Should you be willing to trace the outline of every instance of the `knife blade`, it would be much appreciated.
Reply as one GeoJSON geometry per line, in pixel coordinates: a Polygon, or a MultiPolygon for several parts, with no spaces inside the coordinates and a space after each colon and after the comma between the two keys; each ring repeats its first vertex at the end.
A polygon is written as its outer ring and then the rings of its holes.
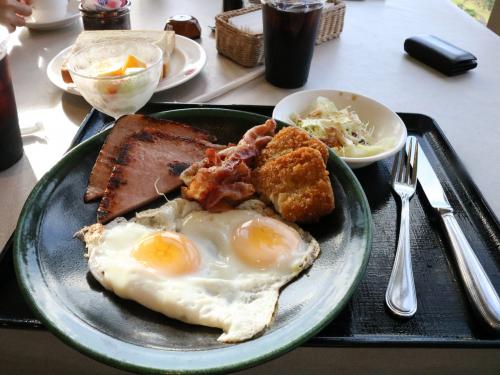
{"type": "Polygon", "coordinates": [[[417,179],[425,194],[430,204],[436,211],[440,218],[445,230],[446,235],[450,244],[458,269],[466,291],[470,300],[479,313],[490,327],[495,330],[500,331],[500,299],[491,282],[474,252],[458,223],[440,182],[425,153],[421,148],[419,151],[417,169],[417,179]]]}

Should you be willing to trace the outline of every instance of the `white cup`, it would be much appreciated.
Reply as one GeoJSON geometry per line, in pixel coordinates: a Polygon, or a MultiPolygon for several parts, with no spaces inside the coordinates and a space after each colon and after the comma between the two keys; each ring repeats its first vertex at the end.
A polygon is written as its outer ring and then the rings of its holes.
{"type": "Polygon", "coordinates": [[[63,19],[67,13],[68,0],[32,0],[32,17],[36,23],[57,21],[63,19]]]}

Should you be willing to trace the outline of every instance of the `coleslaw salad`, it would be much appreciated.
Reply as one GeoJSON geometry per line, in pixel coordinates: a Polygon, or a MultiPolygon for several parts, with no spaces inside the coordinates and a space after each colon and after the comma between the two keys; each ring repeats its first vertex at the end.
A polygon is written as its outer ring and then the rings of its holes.
{"type": "Polygon", "coordinates": [[[290,118],[296,126],[306,131],[310,134],[318,138],[334,149],[338,156],[359,158],[371,156],[375,155],[390,149],[395,146],[396,140],[394,137],[387,137],[375,142],[373,135],[374,129],[368,122],[363,122],[355,111],[349,106],[342,109],[338,109],[335,103],[324,97],[319,96],[307,111],[301,114],[292,114],[290,118]]]}

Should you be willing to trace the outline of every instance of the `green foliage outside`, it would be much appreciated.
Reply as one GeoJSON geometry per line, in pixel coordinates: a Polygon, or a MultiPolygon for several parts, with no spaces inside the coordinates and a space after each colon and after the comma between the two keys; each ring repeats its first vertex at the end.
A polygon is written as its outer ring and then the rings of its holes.
{"type": "Polygon", "coordinates": [[[481,22],[481,23],[486,24],[488,21],[495,0],[452,0],[455,4],[466,12],[474,18],[481,22]]]}

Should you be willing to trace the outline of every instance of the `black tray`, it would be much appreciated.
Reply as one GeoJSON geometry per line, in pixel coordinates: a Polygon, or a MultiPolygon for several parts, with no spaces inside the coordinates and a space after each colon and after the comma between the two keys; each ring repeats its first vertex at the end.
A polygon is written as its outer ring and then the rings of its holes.
{"type": "MultiPolygon", "coordinates": [[[[500,347],[500,337],[488,329],[470,308],[460,281],[459,276],[439,223],[420,188],[411,202],[411,237],[413,265],[418,301],[418,311],[411,320],[395,319],[385,307],[384,297],[394,258],[397,236],[398,205],[388,183],[392,161],[391,159],[354,171],[367,195],[373,216],[374,232],[372,255],[364,279],[346,308],[331,324],[305,345],[312,346],[393,346],[500,347]]],[[[457,219],[496,289],[500,291],[500,226],[438,126],[431,118],[420,114],[399,113],[410,134],[417,136],[430,161],[440,178],[456,214],[457,219]]],[[[8,249],[0,266],[0,326],[26,328],[44,328],[24,302],[16,281],[12,264],[12,250],[8,249]]],[[[200,105],[169,103],[150,103],[141,112],[150,113],[173,109],[197,107],[213,107],[243,110],[270,116],[274,108],[270,106],[236,105],[200,105]]],[[[94,110],[85,119],[71,146],[73,146],[94,135],[112,119],[94,110]]]]}

